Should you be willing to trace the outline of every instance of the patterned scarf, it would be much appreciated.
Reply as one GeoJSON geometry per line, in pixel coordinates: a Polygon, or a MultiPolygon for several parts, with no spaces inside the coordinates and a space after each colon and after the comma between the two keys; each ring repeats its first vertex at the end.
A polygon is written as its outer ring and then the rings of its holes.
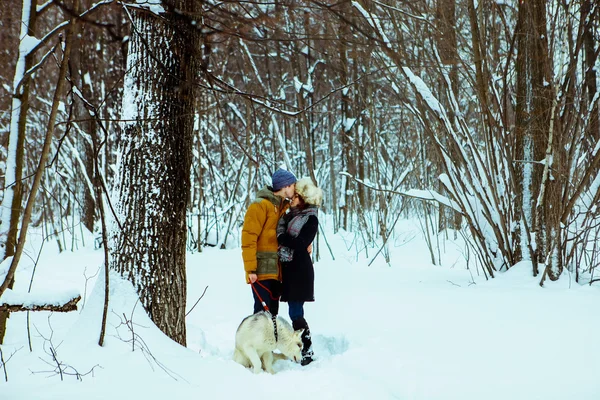
{"type": "MultiPolygon", "coordinates": [[[[277,236],[286,233],[293,237],[297,237],[310,216],[318,217],[318,208],[314,206],[309,206],[304,209],[291,208],[290,211],[279,220],[277,228],[277,236]]],[[[294,250],[288,247],[280,245],[278,252],[280,262],[287,262],[292,261],[294,252],[294,250]]]]}

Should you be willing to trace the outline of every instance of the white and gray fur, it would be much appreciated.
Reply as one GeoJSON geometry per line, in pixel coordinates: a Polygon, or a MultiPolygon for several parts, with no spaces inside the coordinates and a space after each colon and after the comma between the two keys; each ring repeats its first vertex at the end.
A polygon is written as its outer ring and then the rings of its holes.
{"type": "Polygon", "coordinates": [[[274,327],[271,314],[263,311],[245,318],[241,323],[237,330],[235,340],[235,350],[233,356],[234,361],[248,368],[252,368],[254,373],[261,373],[261,366],[268,372],[272,374],[275,372],[272,367],[273,361],[273,351],[277,349],[286,357],[298,363],[301,359],[302,342],[301,337],[303,330],[294,331],[292,327],[284,318],[276,317],[277,331],[277,341],[275,337],[274,327]]]}
{"type": "Polygon", "coordinates": [[[303,198],[306,203],[311,205],[320,206],[322,202],[323,198],[323,193],[322,189],[314,185],[311,178],[306,177],[301,179],[296,182],[295,191],[303,198]]]}

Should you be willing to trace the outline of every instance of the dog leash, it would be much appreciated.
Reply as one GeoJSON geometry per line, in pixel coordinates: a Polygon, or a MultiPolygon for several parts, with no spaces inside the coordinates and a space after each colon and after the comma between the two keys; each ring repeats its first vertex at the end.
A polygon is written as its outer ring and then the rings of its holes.
{"type": "MultiPolygon", "coordinates": [[[[272,314],[271,313],[269,308],[264,300],[263,300],[255,286],[251,281],[251,285],[253,290],[257,296],[261,303],[265,311],[271,314],[271,318],[273,323],[274,329],[275,340],[277,343],[278,339],[278,334],[276,320],[276,316],[272,314]]],[[[275,300],[275,298],[270,290],[258,281],[255,282],[268,292],[271,298],[271,299],[275,300]]]]}

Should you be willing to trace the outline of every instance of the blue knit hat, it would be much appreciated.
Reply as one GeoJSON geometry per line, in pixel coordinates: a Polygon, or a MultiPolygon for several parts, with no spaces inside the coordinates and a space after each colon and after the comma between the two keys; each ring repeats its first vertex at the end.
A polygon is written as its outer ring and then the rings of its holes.
{"type": "Polygon", "coordinates": [[[272,187],[275,192],[281,189],[290,185],[294,184],[297,180],[296,176],[292,173],[286,170],[279,168],[272,176],[272,187]]]}

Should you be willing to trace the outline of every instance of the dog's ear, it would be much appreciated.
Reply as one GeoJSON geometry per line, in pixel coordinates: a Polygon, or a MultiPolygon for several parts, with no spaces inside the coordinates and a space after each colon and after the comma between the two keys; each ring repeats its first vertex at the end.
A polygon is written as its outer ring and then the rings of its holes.
{"type": "Polygon", "coordinates": [[[301,338],[302,335],[304,331],[304,327],[303,329],[301,329],[294,331],[294,336],[295,336],[299,338],[301,338]]]}

